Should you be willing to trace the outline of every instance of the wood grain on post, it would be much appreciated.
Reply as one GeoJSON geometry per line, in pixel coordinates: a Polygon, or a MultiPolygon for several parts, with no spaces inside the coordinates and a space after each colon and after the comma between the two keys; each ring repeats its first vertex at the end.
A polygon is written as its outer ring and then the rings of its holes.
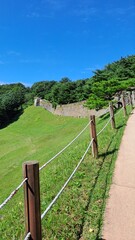
{"type": "Polygon", "coordinates": [[[124,94],[122,94],[122,101],[124,114],[125,118],[127,115],[126,104],[124,94]]]}
{"type": "Polygon", "coordinates": [[[25,221],[26,235],[29,231],[31,234],[31,235],[30,239],[35,240],[40,240],[42,239],[41,230],[41,221],[40,202],[40,195],[39,176],[39,163],[36,161],[30,161],[32,162],[27,162],[23,164],[23,172],[24,178],[28,178],[28,179],[24,185],[24,190],[25,210],[25,221]]]}
{"type": "Polygon", "coordinates": [[[110,102],[109,105],[110,111],[111,125],[114,130],[115,128],[115,123],[114,110],[112,102],[110,102]]]}
{"type": "Polygon", "coordinates": [[[98,156],[98,145],[97,141],[96,128],[95,115],[91,115],[90,118],[91,122],[90,123],[91,137],[93,139],[92,146],[92,153],[94,158],[97,158],[98,156]]]}

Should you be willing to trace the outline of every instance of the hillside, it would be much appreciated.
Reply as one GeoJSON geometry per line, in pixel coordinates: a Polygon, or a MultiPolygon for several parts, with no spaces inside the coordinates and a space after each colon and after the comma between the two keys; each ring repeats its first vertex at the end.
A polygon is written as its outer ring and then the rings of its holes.
{"type": "Polygon", "coordinates": [[[16,178],[19,182],[22,176],[22,172],[21,165],[24,161],[34,160],[34,159],[38,160],[41,164],[68,143],[80,130],[87,121],[86,119],[65,118],[52,115],[52,114],[40,108],[29,107],[25,110],[23,115],[20,116],[19,120],[11,124],[6,128],[0,130],[1,139],[0,142],[1,146],[0,151],[0,161],[1,165],[0,172],[1,179],[4,179],[5,176],[10,179],[12,175],[12,182],[3,183],[3,186],[0,185],[0,191],[4,197],[5,188],[6,188],[8,184],[9,191],[13,186],[12,184],[16,178]],[[17,173],[16,177],[13,173],[17,173]]]}
{"type": "MultiPolygon", "coordinates": [[[[85,158],[84,162],[78,170],[74,177],[67,187],[58,201],[42,222],[42,229],[43,239],[78,239],[83,235],[85,240],[90,236],[94,240],[100,233],[102,222],[102,217],[105,200],[107,194],[106,189],[108,189],[111,181],[111,177],[121,138],[125,125],[125,121],[122,117],[123,113],[121,112],[116,119],[117,128],[114,132],[108,124],[103,136],[98,137],[99,145],[99,159],[93,159],[90,150],[85,158]],[[89,232],[89,228],[94,228],[95,231],[89,232]]],[[[1,163],[0,174],[1,178],[0,183],[0,193],[1,191],[0,201],[1,203],[22,180],[22,163],[31,160],[39,160],[40,166],[52,157],[74,138],[88,123],[88,119],[79,119],[68,117],[61,117],[55,116],[41,108],[28,107],[17,121],[5,128],[0,130],[1,134],[0,163],[1,163]]],[[[41,198],[41,212],[43,212],[55,196],[75,168],[85,151],[90,140],[89,127],[65,152],[44,169],[40,172],[41,198]]],[[[0,216],[0,239],[24,239],[24,221],[23,190],[21,189],[16,195],[1,211],[0,216]]],[[[97,131],[101,130],[108,120],[108,114],[97,121],[97,131]]]]}

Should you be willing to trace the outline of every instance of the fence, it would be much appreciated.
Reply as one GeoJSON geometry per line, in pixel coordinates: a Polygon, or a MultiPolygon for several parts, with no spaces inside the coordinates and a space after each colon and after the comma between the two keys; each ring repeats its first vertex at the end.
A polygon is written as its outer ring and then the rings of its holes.
{"type": "MultiPolygon", "coordinates": [[[[24,187],[24,194],[25,216],[25,225],[26,235],[24,240],[30,239],[37,240],[41,240],[42,238],[41,227],[41,222],[42,220],[50,210],[62,193],[76,172],[83,161],[91,146],[92,148],[92,154],[94,158],[98,158],[98,136],[105,130],[109,123],[111,123],[111,126],[114,130],[116,127],[115,120],[115,116],[118,115],[123,109],[124,116],[128,115],[127,114],[125,98],[123,94],[122,98],[123,106],[115,115],[114,112],[114,108],[112,103],[109,104],[109,109],[108,107],[104,113],[105,114],[109,112],[110,112],[110,117],[109,119],[103,128],[97,133],[96,132],[96,126],[95,115],[91,115],[89,123],[86,126],[72,141],[53,157],[49,160],[42,166],[39,169],[39,163],[35,161],[27,162],[23,164],[23,175],[24,179],[20,184],[5,200],[0,206],[1,210],[14,196],[23,185],[24,187]],[[40,171],[44,168],[64,151],[89,127],[90,125],[91,140],[87,148],[82,157],[75,168],[72,173],[62,187],[55,197],[49,205],[41,215],[40,208],[40,192],[39,175],[40,171]]],[[[131,107],[131,111],[133,108],[132,97],[129,97],[129,103],[131,107]]]]}

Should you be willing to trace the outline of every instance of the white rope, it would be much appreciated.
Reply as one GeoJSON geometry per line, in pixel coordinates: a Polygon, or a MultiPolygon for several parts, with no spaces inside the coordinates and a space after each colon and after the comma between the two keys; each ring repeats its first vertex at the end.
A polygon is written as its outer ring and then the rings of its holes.
{"type": "Polygon", "coordinates": [[[105,109],[104,113],[103,113],[100,115],[95,117],[98,118],[100,118],[99,121],[100,120],[102,119],[99,117],[105,116],[104,115],[109,112],[109,107],[105,109]]]}
{"type": "Polygon", "coordinates": [[[41,216],[41,219],[43,219],[48,212],[55,203],[61,194],[64,190],[71,179],[77,170],[84,159],[88,151],[92,144],[93,140],[94,139],[92,139],[87,148],[84,154],[76,167],[70,176],[61,189],[50,204],[49,205],[41,216]]]}
{"type": "Polygon", "coordinates": [[[73,140],[59,152],[53,157],[49,160],[42,166],[39,168],[39,171],[43,169],[45,167],[58,156],[65,150],[79,137],[86,129],[89,125],[91,121],[86,125],[86,126],[73,140]]]}
{"type": "Polygon", "coordinates": [[[97,136],[99,136],[104,130],[107,126],[111,120],[111,119],[110,117],[108,121],[103,128],[98,132],[97,136]]]}
{"type": "Polygon", "coordinates": [[[24,240],[28,240],[30,238],[31,234],[32,233],[28,232],[24,239],[24,240]]]}
{"type": "Polygon", "coordinates": [[[119,114],[123,109],[123,106],[115,115],[115,116],[119,114]]]}
{"type": "Polygon", "coordinates": [[[27,180],[27,178],[25,178],[17,188],[10,194],[8,198],[6,198],[4,202],[0,205],[0,209],[2,209],[7,203],[7,202],[11,200],[12,198],[23,185],[27,180]]]}
{"type": "Polygon", "coordinates": [[[105,111],[105,113],[109,112],[109,106],[105,111]]]}

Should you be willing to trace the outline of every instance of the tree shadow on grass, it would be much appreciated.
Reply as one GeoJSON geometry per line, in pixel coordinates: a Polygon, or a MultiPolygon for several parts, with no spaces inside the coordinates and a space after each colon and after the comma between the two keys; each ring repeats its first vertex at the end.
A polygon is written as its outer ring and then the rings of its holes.
{"type": "Polygon", "coordinates": [[[15,115],[10,119],[9,119],[0,125],[0,130],[7,127],[9,125],[17,121],[18,121],[18,120],[23,113],[24,111],[25,110],[21,109],[17,111],[16,111],[15,115]]]}
{"type": "Polygon", "coordinates": [[[106,113],[103,115],[99,116],[100,121],[101,120],[105,120],[109,118],[110,117],[110,113],[106,113]]]}
{"type": "Polygon", "coordinates": [[[111,155],[115,153],[115,152],[119,150],[116,148],[110,151],[107,151],[104,153],[98,155],[98,157],[102,157],[105,158],[109,155],[111,155]]]}
{"type": "Polygon", "coordinates": [[[122,124],[115,128],[117,129],[117,130],[127,125],[125,124],[127,123],[124,123],[122,124]]]}
{"type": "Polygon", "coordinates": [[[102,238],[96,238],[96,240],[106,240],[108,239],[102,238]]]}

